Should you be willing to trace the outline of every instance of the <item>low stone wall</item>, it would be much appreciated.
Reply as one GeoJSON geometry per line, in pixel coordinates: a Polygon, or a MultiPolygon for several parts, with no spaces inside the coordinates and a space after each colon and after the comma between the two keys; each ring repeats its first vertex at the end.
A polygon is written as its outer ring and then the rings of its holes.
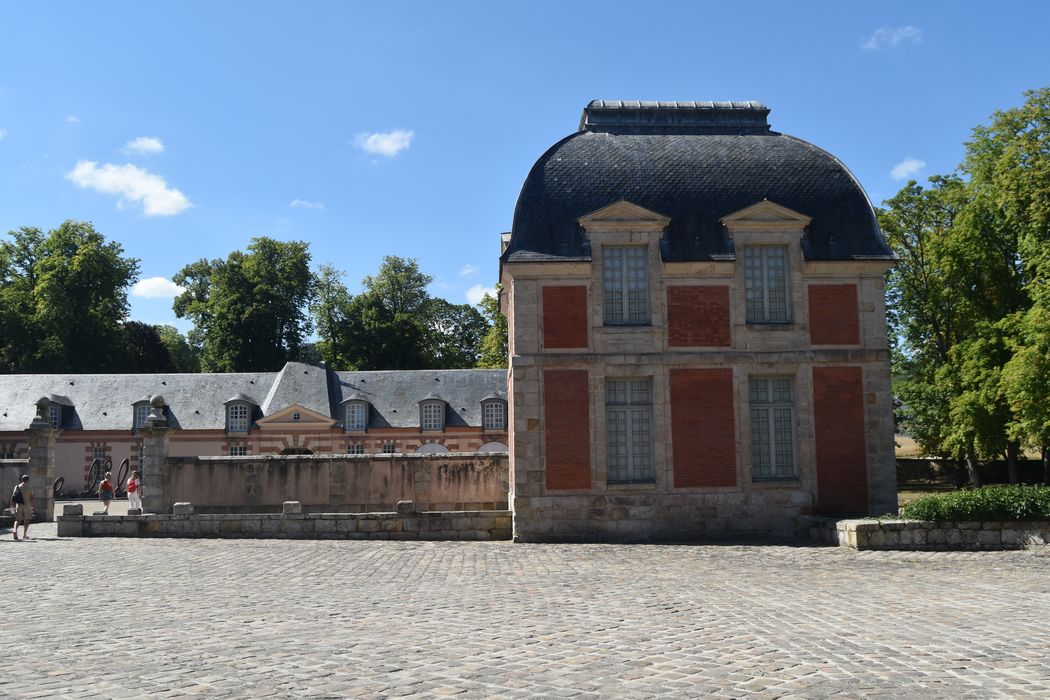
{"type": "Polygon", "coordinates": [[[827,528],[828,538],[811,532],[818,539],[829,539],[840,546],[861,550],[915,550],[919,551],[962,550],[968,551],[1017,549],[1050,544],[1050,522],[1037,521],[1033,522],[939,522],[900,520],[842,520],[834,523],[834,529],[827,528]]]}
{"type": "Polygon", "coordinates": [[[506,454],[443,453],[427,454],[314,455],[307,456],[256,455],[239,457],[168,457],[162,469],[147,469],[144,482],[147,510],[169,512],[173,503],[180,501],[193,502],[196,512],[218,513],[279,512],[285,500],[301,501],[304,511],[322,513],[345,512],[371,512],[391,510],[399,500],[412,500],[421,511],[507,510],[508,467],[506,454]]]}
{"type": "Polygon", "coordinates": [[[76,513],[79,506],[66,506],[66,514],[58,517],[58,536],[63,537],[128,537],[288,539],[463,540],[511,540],[511,514],[506,511],[395,512],[365,513],[268,513],[212,514],[187,513],[184,504],[177,504],[175,515],[84,515],[76,513]]]}

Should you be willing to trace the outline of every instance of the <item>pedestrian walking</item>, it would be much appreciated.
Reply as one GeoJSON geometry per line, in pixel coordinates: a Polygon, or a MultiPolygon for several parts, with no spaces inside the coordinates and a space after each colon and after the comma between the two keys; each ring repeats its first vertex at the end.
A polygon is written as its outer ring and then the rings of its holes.
{"type": "Polygon", "coordinates": [[[99,487],[99,496],[104,505],[104,514],[108,515],[108,510],[111,502],[114,496],[114,488],[112,482],[112,476],[111,472],[106,472],[104,478],[99,487]]]}
{"type": "Polygon", "coordinates": [[[20,483],[15,486],[11,497],[11,501],[14,506],[14,540],[18,541],[18,524],[21,522],[23,526],[23,535],[22,539],[28,539],[28,529],[30,522],[34,505],[34,501],[33,496],[29,487],[29,475],[22,475],[20,483]]]}
{"type": "Polygon", "coordinates": [[[141,491],[139,481],[139,471],[133,471],[127,482],[127,489],[129,508],[136,508],[141,510],[142,506],[141,491]]]}

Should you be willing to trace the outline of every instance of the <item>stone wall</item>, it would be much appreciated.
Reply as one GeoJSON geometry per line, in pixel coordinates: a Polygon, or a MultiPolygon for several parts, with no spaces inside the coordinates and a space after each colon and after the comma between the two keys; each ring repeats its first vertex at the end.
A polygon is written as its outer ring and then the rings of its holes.
{"type": "Polygon", "coordinates": [[[178,501],[193,502],[198,511],[215,513],[268,512],[280,510],[282,503],[291,500],[300,501],[307,512],[362,512],[391,510],[398,501],[411,500],[422,510],[439,511],[481,510],[503,510],[507,508],[508,475],[506,454],[447,453],[443,454],[418,454],[209,457],[170,457],[165,460],[165,470],[156,470],[157,478],[151,480],[152,471],[147,471],[144,487],[147,511],[166,512],[178,501]],[[150,500],[151,490],[162,491],[162,497],[156,501],[150,500]]]}
{"type": "Polygon", "coordinates": [[[827,539],[829,534],[832,543],[858,550],[917,550],[921,551],[960,550],[968,551],[1014,549],[1050,544],[1050,522],[1040,521],[1023,522],[999,521],[984,522],[966,521],[935,522],[900,520],[841,520],[826,529],[826,534],[812,533],[819,538],[827,539]]]}
{"type": "Polygon", "coordinates": [[[507,511],[335,513],[279,513],[135,515],[119,516],[83,515],[79,505],[66,506],[66,514],[58,517],[58,536],[63,537],[122,537],[294,539],[455,540],[509,540],[511,536],[511,514],[507,511]]]}

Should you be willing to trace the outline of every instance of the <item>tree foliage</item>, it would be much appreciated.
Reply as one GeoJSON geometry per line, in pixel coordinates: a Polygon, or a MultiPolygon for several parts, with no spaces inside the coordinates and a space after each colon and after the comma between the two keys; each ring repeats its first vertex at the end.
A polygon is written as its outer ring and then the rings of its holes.
{"type": "Polygon", "coordinates": [[[902,422],[929,453],[966,461],[974,484],[978,484],[977,461],[1004,457],[1016,482],[1018,456],[1026,445],[1045,449],[1050,442],[1050,402],[1048,398],[1046,322],[1050,315],[1050,88],[1027,93],[1024,106],[994,114],[990,124],[975,129],[957,174],[932,177],[926,189],[911,181],[880,211],[880,224],[901,261],[888,277],[887,294],[898,393],[905,406],[902,422]]]}
{"type": "Polygon", "coordinates": [[[484,294],[480,305],[485,316],[489,322],[489,329],[482,341],[480,356],[477,366],[484,368],[508,368],[508,329],[507,318],[500,312],[499,299],[502,292],[501,286],[497,284],[496,295],[484,294]]]}
{"type": "Polygon", "coordinates": [[[119,371],[128,364],[128,339],[124,324],[129,312],[127,289],[138,276],[138,260],[124,256],[123,248],[116,242],[109,242],[87,222],[68,221],[45,234],[38,228],[24,227],[12,233],[0,247],[0,370],[23,372],[84,372],[119,371]]]}
{"type": "Polygon", "coordinates": [[[194,327],[190,334],[190,343],[200,350],[201,370],[225,372],[280,369],[288,360],[297,359],[301,348],[312,329],[312,321],[305,311],[315,295],[315,278],[310,269],[310,256],[307,243],[298,241],[284,242],[262,237],[253,239],[245,252],[235,251],[224,260],[200,260],[184,267],[172,280],[187,290],[175,299],[173,307],[177,317],[192,319],[194,327]]]}
{"type": "Polygon", "coordinates": [[[319,352],[324,361],[332,367],[363,370],[384,369],[467,368],[476,366],[480,358],[482,342],[489,330],[489,324],[484,315],[469,304],[456,305],[440,298],[431,297],[427,289],[433,278],[421,271],[416,260],[388,255],[383,261],[378,272],[363,279],[363,291],[354,297],[342,281],[342,273],[326,265],[319,270],[317,298],[311,310],[317,322],[319,352]]]}

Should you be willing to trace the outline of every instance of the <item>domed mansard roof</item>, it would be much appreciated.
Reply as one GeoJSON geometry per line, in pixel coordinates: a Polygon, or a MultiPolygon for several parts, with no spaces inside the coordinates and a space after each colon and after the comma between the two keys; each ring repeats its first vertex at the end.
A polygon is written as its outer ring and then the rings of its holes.
{"type": "Polygon", "coordinates": [[[807,260],[893,259],[869,202],[859,183],[839,160],[806,141],[771,131],[766,118],[770,110],[757,102],[646,102],[592,101],[584,110],[579,131],[554,144],[534,165],[524,184],[516,206],[511,239],[500,260],[508,262],[590,258],[590,245],[577,219],[622,199],[671,218],[661,243],[664,261],[685,261],[733,259],[733,244],[719,219],[766,199],[812,218],[801,241],[807,260]]]}

